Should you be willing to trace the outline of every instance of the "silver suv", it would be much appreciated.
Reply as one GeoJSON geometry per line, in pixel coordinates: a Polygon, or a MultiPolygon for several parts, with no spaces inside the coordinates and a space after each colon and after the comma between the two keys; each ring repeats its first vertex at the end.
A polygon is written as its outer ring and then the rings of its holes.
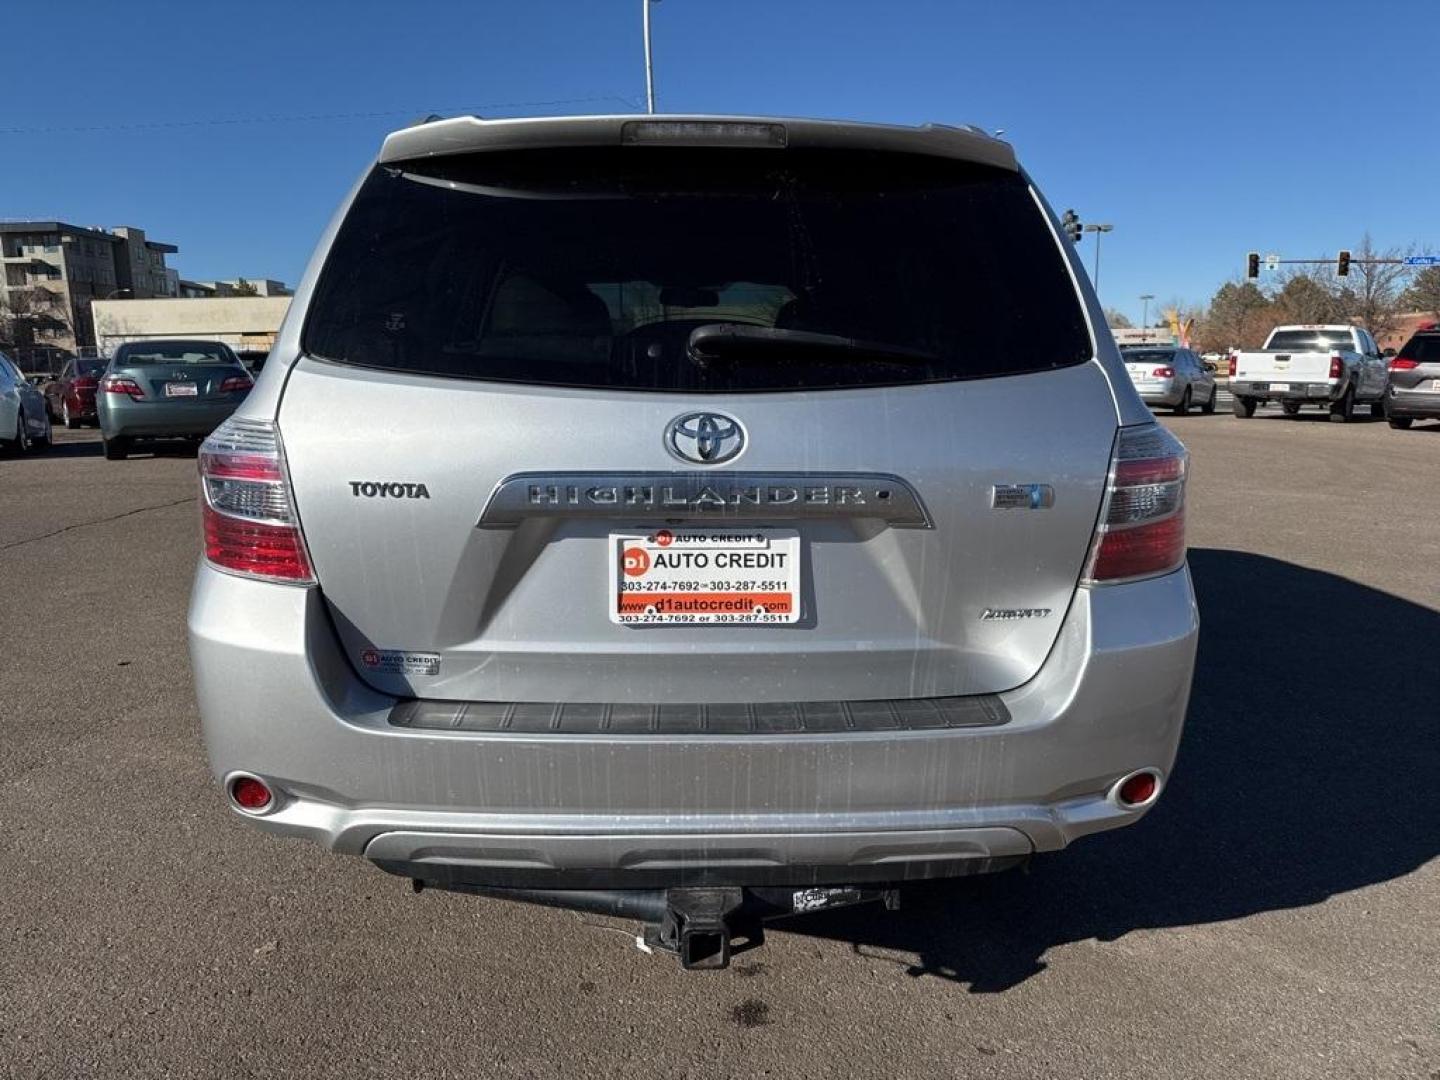
{"type": "Polygon", "coordinates": [[[392,134],[322,240],[255,390],[201,450],[205,549],[189,612],[190,642],[209,758],[233,808],[271,832],[308,837],[423,884],[637,916],[687,966],[723,966],[733,948],[758,942],[764,916],[889,896],[896,882],[997,870],[1143,816],[1167,783],[1187,706],[1198,626],[1183,537],[1186,454],[1138,399],[1071,248],[1008,146],[974,129],[682,116],[436,121],[392,134]]]}

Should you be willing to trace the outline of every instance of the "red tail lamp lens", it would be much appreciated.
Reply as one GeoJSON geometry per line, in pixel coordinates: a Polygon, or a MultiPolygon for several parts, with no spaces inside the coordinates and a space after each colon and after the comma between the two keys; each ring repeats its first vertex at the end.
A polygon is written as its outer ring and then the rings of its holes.
{"type": "Polygon", "coordinates": [[[1133,806],[1144,804],[1154,796],[1159,782],[1153,773],[1143,772],[1130,777],[1121,784],[1118,793],[1119,800],[1126,805],[1133,806]]]}
{"type": "Polygon", "coordinates": [[[231,784],[231,794],[236,804],[244,809],[254,811],[262,810],[269,806],[273,797],[269,788],[261,781],[252,777],[239,777],[231,784]]]}

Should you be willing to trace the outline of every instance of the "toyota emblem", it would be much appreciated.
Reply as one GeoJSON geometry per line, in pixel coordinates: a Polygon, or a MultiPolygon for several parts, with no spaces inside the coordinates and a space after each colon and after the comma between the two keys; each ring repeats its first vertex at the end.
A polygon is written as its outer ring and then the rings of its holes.
{"type": "Polygon", "coordinates": [[[709,412],[692,412],[673,419],[666,428],[665,441],[667,449],[676,457],[686,462],[710,465],[719,464],[732,460],[743,450],[746,439],[744,429],[738,421],[726,415],[709,412]]]}

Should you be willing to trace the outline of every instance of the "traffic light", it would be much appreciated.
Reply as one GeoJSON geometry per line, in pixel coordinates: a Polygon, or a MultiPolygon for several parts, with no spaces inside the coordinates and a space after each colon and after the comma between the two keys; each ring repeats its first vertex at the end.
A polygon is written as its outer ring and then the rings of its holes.
{"type": "Polygon", "coordinates": [[[1062,217],[1062,227],[1069,239],[1074,243],[1079,243],[1082,237],[1083,227],[1080,219],[1073,209],[1067,209],[1062,217]]]}
{"type": "Polygon", "coordinates": [[[1247,266],[1246,277],[1250,279],[1255,279],[1259,277],[1259,272],[1260,256],[1258,252],[1249,252],[1247,256],[1247,266]]]}
{"type": "Polygon", "coordinates": [[[1348,276],[1351,260],[1351,252],[1348,250],[1342,250],[1338,252],[1337,267],[1337,275],[1342,277],[1348,276]]]}

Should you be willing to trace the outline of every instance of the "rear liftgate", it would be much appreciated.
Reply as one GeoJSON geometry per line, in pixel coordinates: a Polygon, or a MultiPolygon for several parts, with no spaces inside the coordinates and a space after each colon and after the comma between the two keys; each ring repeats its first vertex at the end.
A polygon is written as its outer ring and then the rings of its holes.
{"type": "Polygon", "coordinates": [[[417,878],[411,880],[417,894],[428,885],[461,892],[640,920],[644,926],[637,940],[650,950],[675,954],[686,970],[719,970],[728,967],[732,956],[763,945],[765,920],[873,902],[882,903],[888,911],[899,908],[899,889],[871,886],[821,886],[806,888],[717,886],[658,889],[576,890],[529,889],[432,882],[417,878]]]}

